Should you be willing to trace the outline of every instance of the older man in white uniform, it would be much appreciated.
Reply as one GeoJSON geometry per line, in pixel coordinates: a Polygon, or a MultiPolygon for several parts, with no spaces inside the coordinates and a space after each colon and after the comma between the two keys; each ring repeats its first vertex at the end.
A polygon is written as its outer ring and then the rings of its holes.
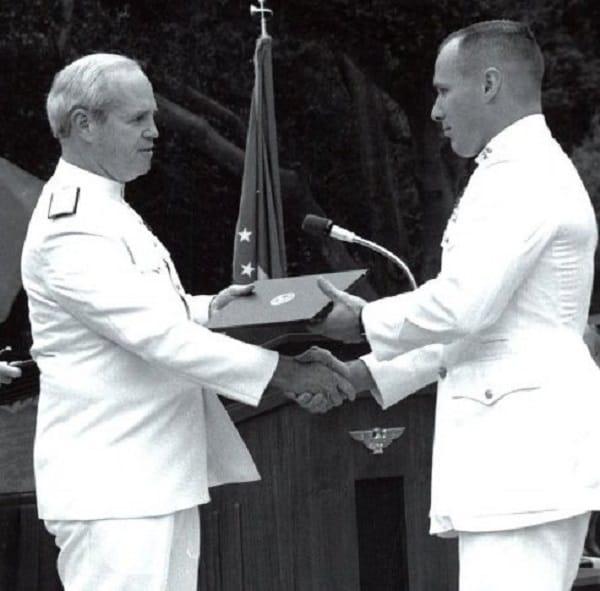
{"type": "Polygon", "coordinates": [[[204,327],[211,310],[223,306],[240,292],[234,285],[215,297],[192,297],[184,292],[168,252],[124,200],[124,184],[149,170],[157,131],[154,121],[156,106],[151,84],[135,62],[119,55],[97,54],[78,59],[56,75],[46,106],[53,133],[61,143],[62,157],[52,178],[45,185],[29,226],[22,259],[23,282],[28,296],[33,339],[32,354],[41,371],[40,395],[34,453],[36,488],[39,512],[60,546],[58,569],[66,591],[196,591],[199,548],[198,505],[209,501],[209,487],[225,483],[251,481],[260,478],[250,455],[216,393],[255,406],[268,384],[285,391],[317,393],[313,398],[304,394],[299,401],[312,410],[338,402],[353,391],[333,358],[316,355],[324,364],[299,362],[209,331],[204,327]]]}
{"type": "Polygon", "coordinates": [[[591,292],[597,231],[593,209],[575,168],[552,136],[541,113],[542,54],[527,26],[510,21],[489,21],[468,27],[449,36],[440,46],[433,80],[438,94],[432,112],[459,156],[476,157],[477,167],[445,232],[441,273],[415,291],[368,304],[340,293],[324,282],[323,289],[338,301],[321,330],[340,339],[355,339],[362,323],[374,355],[351,364],[356,387],[373,389],[384,408],[439,377],[432,477],[431,533],[447,536],[459,534],[460,591],[568,591],[575,578],[591,510],[600,509],[600,428],[600,375],[583,341],[591,292]]]}

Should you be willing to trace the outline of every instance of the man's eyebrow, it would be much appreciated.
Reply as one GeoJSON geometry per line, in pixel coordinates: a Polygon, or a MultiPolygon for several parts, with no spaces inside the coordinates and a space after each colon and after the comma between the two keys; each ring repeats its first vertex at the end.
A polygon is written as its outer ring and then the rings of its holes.
{"type": "Polygon", "coordinates": [[[132,117],[136,117],[148,114],[149,113],[155,114],[158,110],[158,108],[156,108],[152,107],[152,108],[139,109],[131,111],[130,116],[132,117]]]}

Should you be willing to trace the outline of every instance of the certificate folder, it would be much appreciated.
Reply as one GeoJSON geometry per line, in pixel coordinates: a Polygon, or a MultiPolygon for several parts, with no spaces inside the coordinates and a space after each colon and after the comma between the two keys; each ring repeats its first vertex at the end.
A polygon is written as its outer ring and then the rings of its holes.
{"type": "Polygon", "coordinates": [[[249,343],[259,344],[268,347],[275,347],[280,344],[293,341],[315,340],[315,335],[308,330],[308,324],[326,314],[331,307],[331,300],[318,288],[317,279],[323,277],[330,281],[335,287],[344,291],[352,291],[366,275],[366,269],[341,272],[307,275],[296,277],[265,280],[257,280],[254,284],[255,288],[253,295],[236,298],[224,308],[213,315],[207,327],[216,332],[221,332],[249,343]]]}

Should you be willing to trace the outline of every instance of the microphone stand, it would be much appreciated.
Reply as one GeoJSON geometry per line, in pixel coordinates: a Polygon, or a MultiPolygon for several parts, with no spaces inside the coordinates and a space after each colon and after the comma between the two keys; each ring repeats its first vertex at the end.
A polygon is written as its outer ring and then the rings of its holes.
{"type": "Polygon", "coordinates": [[[367,248],[384,256],[400,267],[408,278],[413,290],[417,289],[417,284],[407,264],[401,259],[390,251],[376,243],[363,238],[351,231],[333,224],[332,220],[311,214],[305,216],[302,225],[302,230],[308,233],[321,238],[326,237],[353,244],[358,244],[367,248]]]}
{"type": "Polygon", "coordinates": [[[417,290],[417,284],[411,271],[406,263],[396,255],[387,249],[378,244],[354,234],[352,242],[365,247],[384,256],[400,267],[407,277],[413,290],[417,290]]]}

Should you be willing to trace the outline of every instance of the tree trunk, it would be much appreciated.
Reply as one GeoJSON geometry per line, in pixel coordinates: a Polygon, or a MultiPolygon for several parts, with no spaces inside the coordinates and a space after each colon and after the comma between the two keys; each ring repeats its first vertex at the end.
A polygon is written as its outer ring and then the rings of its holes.
{"type": "Polygon", "coordinates": [[[72,19],[75,1],[73,0],[60,0],[60,16],[56,24],[57,30],[55,40],[58,56],[61,63],[65,62],[69,52],[72,23],[72,19]]]}
{"type": "MultiPolygon", "coordinates": [[[[184,134],[193,139],[203,156],[218,164],[235,176],[241,177],[244,164],[244,151],[218,133],[205,118],[191,112],[160,95],[156,95],[162,123],[172,129],[184,134]]],[[[286,227],[292,229],[291,235],[297,234],[304,216],[309,213],[322,216],[324,212],[312,196],[308,183],[299,170],[287,169],[280,169],[282,193],[284,204],[284,219],[286,227]]],[[[333,240],[323,240],[318,243],[318,249],[323,259],[331,270],[345,270],[354,269],[359,266],[341,243],[333,240]]]]}
{"type": "MultiPolygon", "coordinates": [[[[450,175],[451,168],[442,157],[443,140],[437,125],[430,118],[429,112],[421,108],[407,110],[412,133],[415,156],[415,175],[421,200],[422,214],[422,258],[420,282],[426,281],[439,273],[441,255],[441,240],[448,219],[456,199],[456,191],[453,180],[450,175]]],[[[427,104],[426,100],[421,102],[427,104]]]]}
{"type": "MultiPolygon", "coordinates": [[[[382,94],[377,87],[372,84],[346,54],[340,54],[339,59],[340,68],[354,105],[360,148],[360,161],[365,190],[361,197],[368,206],[367,213],[369,220],[370,237],[393,252],[405,255],[408,249],[407,235],[404,220],[399,208],[400,198],[395,167],[385,129],[387,113],[382,94]]],[[[373,273],[376,279],[376,284],[383,294],[398,292],[398,277],[392,264],[382,259],[377,259],[374,263],[373,273]]]]}
{"type": "Polygon", "coordinates": [[[189,100],[194,110],[201,112],[206,115],[214,117],[226,124],[233,135],[235,140],[241,145],[245,144],[247,131],[247,127],[243,120],[230,110],[224,107],[219,103],[195,89],[186,85],[183,89],[184,96],[189,100]]]}

